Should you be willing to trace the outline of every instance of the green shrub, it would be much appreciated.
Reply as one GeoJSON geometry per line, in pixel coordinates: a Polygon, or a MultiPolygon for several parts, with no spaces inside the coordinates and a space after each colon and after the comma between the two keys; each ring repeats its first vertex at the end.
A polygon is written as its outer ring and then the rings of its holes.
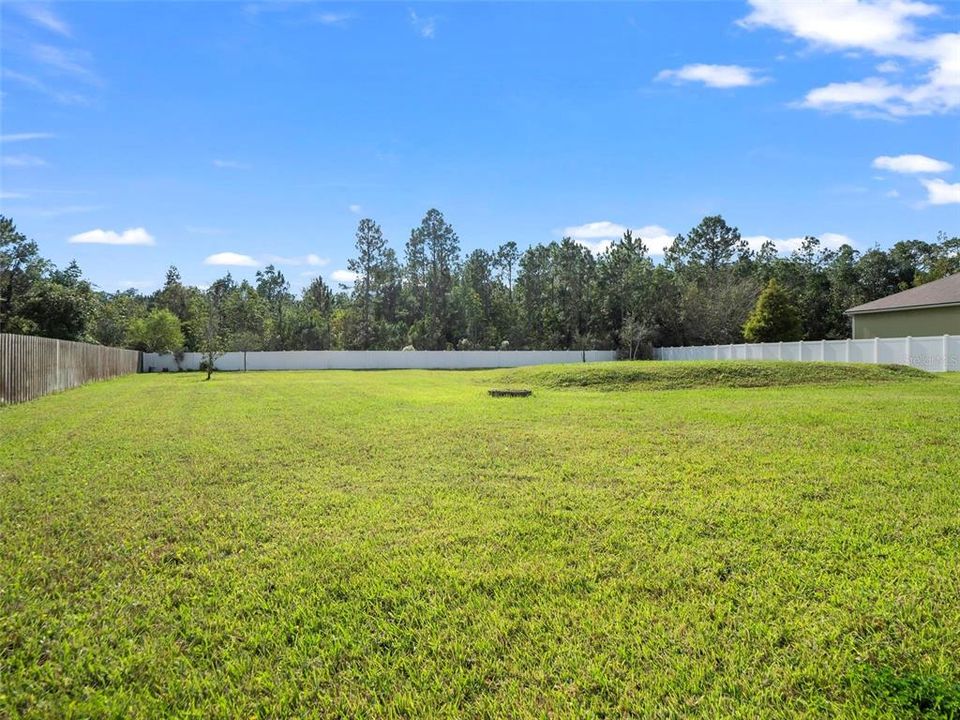
{"type": "Polygon", "coordinates": [[[795,341],[802,338],[802,328],[799,314],[786,292],[775,280],[771,279],[760,295],[754,308],[743,327],[743,333],[746,340],[751,343],[762,342],[795,341]]]}

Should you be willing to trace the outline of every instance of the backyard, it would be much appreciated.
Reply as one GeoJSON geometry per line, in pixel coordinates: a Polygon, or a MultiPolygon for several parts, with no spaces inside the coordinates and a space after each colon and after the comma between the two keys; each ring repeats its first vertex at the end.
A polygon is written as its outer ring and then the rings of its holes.
{"type": "Polygon", "coordinates": [[[960,712],[960,375],[876,367],[765,363],[647,363],[488,371],[277,372],[133,375],[0,409],[0,717],[390,717],[620,717],[729,716],[952,717],[960,712]],[[532,387],[530,398],[490,398],[488,388],[532,387]]]}

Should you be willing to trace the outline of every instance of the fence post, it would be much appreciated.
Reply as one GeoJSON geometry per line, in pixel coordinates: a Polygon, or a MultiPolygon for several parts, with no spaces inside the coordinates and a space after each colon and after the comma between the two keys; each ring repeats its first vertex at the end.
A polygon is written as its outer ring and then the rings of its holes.
{"type": "Polygon", "coordinates": [[[821,362],[825,361],[825,353],[826,341],[827,340],[823,339],[820,342],[820,349],[821,351],[820,356],[820,360],[821,362]]]}
{"type": "Polygon", "coordinates": [[[798,343],[798,361],[802,361],[804,360],[803,355],[803,340],[801,339],[798,343]]]}
{"type": "Polygon", "coordinates": [[[850,351],[851,341],[848,337],[845,341],[845,350],[844,361],[849,364],[850,361],[850,351]]]}
{"type": "Polygon", "coordinates": [[[879,364],[879,338],[874,336],[874,341],[873,364],[879,364]]]}
{"type": "Polygon", "coordinates": [[[905,355],[906,365],[912,366],[911,357],[911,336],[907,336],[905,339],[905,355]]]}
{"type": "Polygon", "coordinates": [[[945,373],[949,369],[948,362],[948,355],[949,335],[945,334],[942,339],[942,369],[945,373]]]}
{"type": "Polygon", "coordinates": [[[783,341],[779,341],[778,344],[778,360],[783,360],[783,341]]]}
{"type": "Polygon", "coordinates": [[[713,359],[715,360],[719,360],[719,347],[718,345],[714,345],[713,350],[713,359]]]}

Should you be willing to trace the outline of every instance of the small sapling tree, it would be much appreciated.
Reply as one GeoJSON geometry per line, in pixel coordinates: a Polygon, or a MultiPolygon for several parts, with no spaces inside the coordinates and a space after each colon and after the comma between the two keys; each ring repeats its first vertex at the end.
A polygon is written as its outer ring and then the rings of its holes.
{"type": "Polygon", "coordinates": [[[206,371],[206,380],[210,380],[215,367],[216,360],[224,354],[225,341],[220,331],[220,312],[212,296],[208,296],[205,306],[205,316],[203,320],[203,330],[200,340],[200,349],[202,356],[200,368],[206,371]]]}
{"type": "Polygon", "coordinates": [[[628,315],[624,320],[620,332],[621,342],[625,345],[628,352],[628,359],[633,360],[638,359],[640,355],[640,351],[643,343],[650,340],[650,329],[633,315],[628,315]]]}

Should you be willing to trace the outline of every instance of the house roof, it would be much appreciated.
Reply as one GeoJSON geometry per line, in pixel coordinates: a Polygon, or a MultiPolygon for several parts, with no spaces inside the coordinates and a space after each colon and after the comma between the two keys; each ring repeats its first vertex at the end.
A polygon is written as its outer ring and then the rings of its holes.
{"type": "Polygon", "coordinates": [[[922,308],[922,307],[960,304],[960,272],[883,298],[848,309],[846,314],[853,314],[922,308]]]}

